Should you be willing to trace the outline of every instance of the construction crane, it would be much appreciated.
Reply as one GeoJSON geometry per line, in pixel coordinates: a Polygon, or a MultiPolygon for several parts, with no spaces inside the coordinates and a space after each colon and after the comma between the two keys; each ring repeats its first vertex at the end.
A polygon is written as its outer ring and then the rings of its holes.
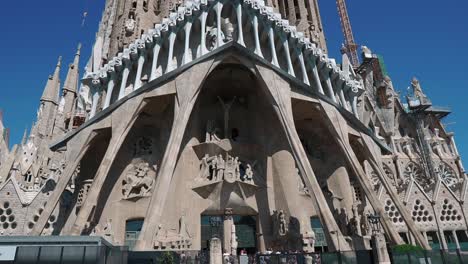
{"type": "Polygon", "coordinates": [[[359,60],[357,51],[358,47],[355,42],[350,21],[348,14],[346,5],[345,0],[336,0],[342,28],[345,40],[344,46],[342,52],[347,54],[352,64],[355,68],[359,66],[359,60]]]}

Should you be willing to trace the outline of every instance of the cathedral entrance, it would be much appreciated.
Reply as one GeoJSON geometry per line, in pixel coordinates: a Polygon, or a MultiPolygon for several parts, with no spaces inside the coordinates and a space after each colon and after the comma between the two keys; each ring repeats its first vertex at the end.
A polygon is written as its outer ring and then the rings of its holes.
{"type": "Polygon", "coordinates": [[[257,216],[226,215],[203,215],[201,218],[201,246],[202,250],[209,250],[210,244],[210,240],[215,237],[219,238],[222,242],[223,253],[227,253],[233,255],[240,255],[241,250],[249,254],[255,254],[257,251],[257,240],[256,236],[257,230],[257,216]]]}

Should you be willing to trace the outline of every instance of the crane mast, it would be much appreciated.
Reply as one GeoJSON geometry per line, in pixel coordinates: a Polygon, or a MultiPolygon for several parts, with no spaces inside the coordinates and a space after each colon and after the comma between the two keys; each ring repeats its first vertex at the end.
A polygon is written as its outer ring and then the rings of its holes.
{"type": "Polygon", "coordinates": [[[345,39],[344,50],[343,52],[347,54],[351,62],[354,67],[359,67],[359,60],[357,51],[358,49],[356,43],[355,43],[351,25],[346,6],[345,0],[336,0],[339,14],[343,33],[345,39]]]}

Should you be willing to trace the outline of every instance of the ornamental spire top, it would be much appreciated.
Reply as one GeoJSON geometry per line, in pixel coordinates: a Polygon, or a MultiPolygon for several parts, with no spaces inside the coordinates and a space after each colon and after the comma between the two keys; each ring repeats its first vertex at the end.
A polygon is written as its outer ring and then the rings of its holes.
{"type": "Polygon", "coordinates": [[[75,93],[77,92],[79,77],[79,64],[80,58],[81,42],[78,46],[76,54],[73,63],[69,65],[69,69],[65,81],[63,89],[65,91],[75,93]]]}
{"type": "Polygon", "coordinates": [[[62,57],[60,56],[54,73],[53,76],[49,76],[47,83],[42,96],[41,99],[42,102],[51,102],[55,104],[58,104],[58,100],[60,85],[60,77],[59,77],[61,65],[61,61],[62,57]]]}

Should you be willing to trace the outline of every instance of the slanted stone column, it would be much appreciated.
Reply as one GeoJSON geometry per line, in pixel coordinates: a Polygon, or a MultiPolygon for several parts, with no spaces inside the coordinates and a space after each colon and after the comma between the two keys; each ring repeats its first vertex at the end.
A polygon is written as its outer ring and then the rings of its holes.
{"type": "Polygon", "coordinates": [[[312,58],[306,61],[308,61],[309,62],[312,69],[313,74],[315,83],[320,94],[324,94],[324,91],[321,82],[320,76],[318,70],[316,61],[316,57],[313,55],[312,54],[312,58]]]}
{"type": "Polygon", "coordinates": [[[255,49],[254,53],[263,58],[263,53],[262,55],[259,33],[259,29],[258,18],[254,13],[253,15],[253,24],[255,45],[255,49]]]}
{"type": "Polygon", "coordinates": [[[310,85],[309,79],[307,73],[306,67],[304,62],[304,58],[303,54],[301,50],[299,50],[298,53],[299,53],[298,57],[300,64],[301,69],[303,76],[303,82],[308,85],[310,85]]]}
{"type": "MultiPolygon", "coordinates": [[[[275,43],[275,39],[273,27],[271,24],[272,23],[268,23],[267,27],[269,38],[270,47],[272,58],[272,59],[271,63],[275,66],[279,68],[280,67],[279,64],[277,57],[277,53],[275,43]]],[[[245,44],[244,45],[245,47],[245,44]]]]}
{"type": "Polygon", "coordinates": [[[190,39],[192,24],[192,19],[189,19],[186,23],[184,28],[185,30],[185,38],[184,51],[183,60],[183,64],[188,64],[192,59],[193,58],[189,57],[190,51],[190,39]]]}
{"type": "Polygon", "coordinates": [[[210,241],[210,264],[223,264],[222,249],[222,244],[220,239],[218,238],[212,238],[210,241]]]}
{"type": "Polygon", "coordinates": [[[342,107],[347,110],[349,110],[346,98],[345,96],[344,87],[343,85],[339,85],[341,86],[339,89],[339,94],[340,100],[342,104],[342,107]]]}
{"type": "MultiPolygon", "coordinates": [[[[245,47],[245,45],[243,35],[243,30],[242,23],[237,22],[238,30],[238,38],[237,42],[241,45],[245,47]]],[[[242,21],[242,6],[240,2],[239,1],[235,3],[237,21],[242,21]]],[[[276,56],[276,53],[275,55],[272,56],[276,56]]]]}
{"type": "Polygon", "coordinates": [[[353,93],[351,93],[351,101],[352,111],[356,117],[357,118],[359,119],[359,114],[357,105],[358,97],[358,96],[353,93]]]}
{"type": "Polygon", "coordinates": [[[385,238],[383,234],[377,233],[379,234],[374,234],[372,237],[373,245],[373,249],[374,263],[383,264],[391,264],[390,258],[388,254],[388,250],[387,250],[385,238]]]}
{"type": "Polygon", "coordinates": [[[334,92],[330,76],[330,73],[332,69],[332,65],[330,63],[326,63],[326,66],[323,67],[323,69],[321,69],[322,74],[325,80],[327,91],[329,96],[332,100],[333,102],[337,103],[337,101],[334,92]]]}
{"type": "Polygon", "coordinates": [[[174,29],[170,31],[172,32],[167,33],[169,34],[169,44],[168,42],[169,48],[167,62],[166,73],[167,73],[173,70],[176,66],[173,61],[173,57],[175,45],[175,41],[177,34],[178,33],[173,31],[177,29],[174,29]]]}
{"type": "Polygon", "coordinates": [[[158,39],[154,41],[153,52],[153,58],[152,62],[150,78],[149,80],[150,82],[154,80],[158,77],[157,70],[158,59],[161,48],[161,43],[160,39],[158,39]]]}
{"type": "Polygon", "coordinates": [[[200,41],[201,49],[200,47],[201,56],[205,55],[208,51],[206,47],[206,22],[208,14],[208,13],[205,7],[202,9],[202,13],[200,16],[201,29],[200,36],[201,37],[200,41]]]}
{"type": "Polygon", "coordinates": [[[283,50],[285,54],[288,67],[288,72],[291,76],[295,77],[295,74],[292,63],[291,56],[289,48],[289,41],[287,36],[281,36],[281,40],[283,45],[283,50]]]}
{"type": "Polygon", "coordinates": [[[98,132],[93,131],[89,135],[87,139],[83,141],[78,145],[75,145],[75,148],[79,150],[75,153],[71,153],[70,162],[67,163],[63,173],[59,178],[55,187],[55,191],[48,197],[48,201],[43,211],[38,220],[31,231],[30,235],[35,236],[40,236],[46,224],[55,208],[59,202],[60,198],[74,174],[83,157],[87,152],[91,145],[94,139],[98,136],[98,132]]]}
{"type": "Polygon", "coordinates": [[[100,97],[101,89],[102,89],[100,79],[96,77],[93,77],[92,82],[91,88],[92,94],[92,105],[90,114],[90,118],[92,118],[96,115],[99,101],[100,97]]]}
{"type": "Polygon", "coordinates": [[[452,230],[452,234],[454,238],[456,244],[456,248],[458,252],[459,251],[461,247],[460,246],[458,238],[455,230],[452,230]]]}
{"type": "Polygon", "coordinates": [[[232,239],[231,235],[232,227],[234,224],[232,213],[232,209],[230,208],[226,208],[224,217],[223,226],[223,253],[227,253],[231,254],[231,243],[232,239]]]}
{"type": "MultiPolygon", "coordinates": [[[[455,142],[454,134],[452,133],[448,133],[448,135],[450,142],[452,148],[455,153],[453,153],[457,156],[456,163],[458,165],[459,169],[462,174],[465,173],[465,169],[462,162],[460,158],[459,152],[455,142]]],[[[463,177],[463,175],[460,176],[463,177]]]]}
{"type": "Polygon", "coordinates": [[[142,76],[142,72],[146,57],[146,49],[145,42],[141,40],[139,41],[138,41],[137,45],[138,55],[139,53],[138,60],[137,71],[134,84],[134,90],[141,88],[142,84],[141,80],[142,76]]]}
{"type": "Polygon", "coordinates": [[[113,92],[115,85],[115,83],[116,75],[114,70],[109,69],[108,71],[109,79],[107,86],[107,92],[105,102],[103,108],[104,109],[108,108],[110,105],[113,92]]]}
{"type": "Polygon", "coordinates": [[[123,61],[122,62],[124,66],[122,74],[122,76],[119,94],[118,100],[122,99],[125,95],[125,91],[127,84],[128,78],[130,71],[130,69],[132,65],[131,61],[129,57],[123,57],[123,61]]]}
{"type": "Polygon", "coordinates": [[[221,13],[223,8],[223,4],[220,2],[216,2],[214,9],[216,12],[216,19],[217,33],[216,46],[217,48],[221,47],[224,43],[221,36],[222,31],[221,26],[221,13]]]}

